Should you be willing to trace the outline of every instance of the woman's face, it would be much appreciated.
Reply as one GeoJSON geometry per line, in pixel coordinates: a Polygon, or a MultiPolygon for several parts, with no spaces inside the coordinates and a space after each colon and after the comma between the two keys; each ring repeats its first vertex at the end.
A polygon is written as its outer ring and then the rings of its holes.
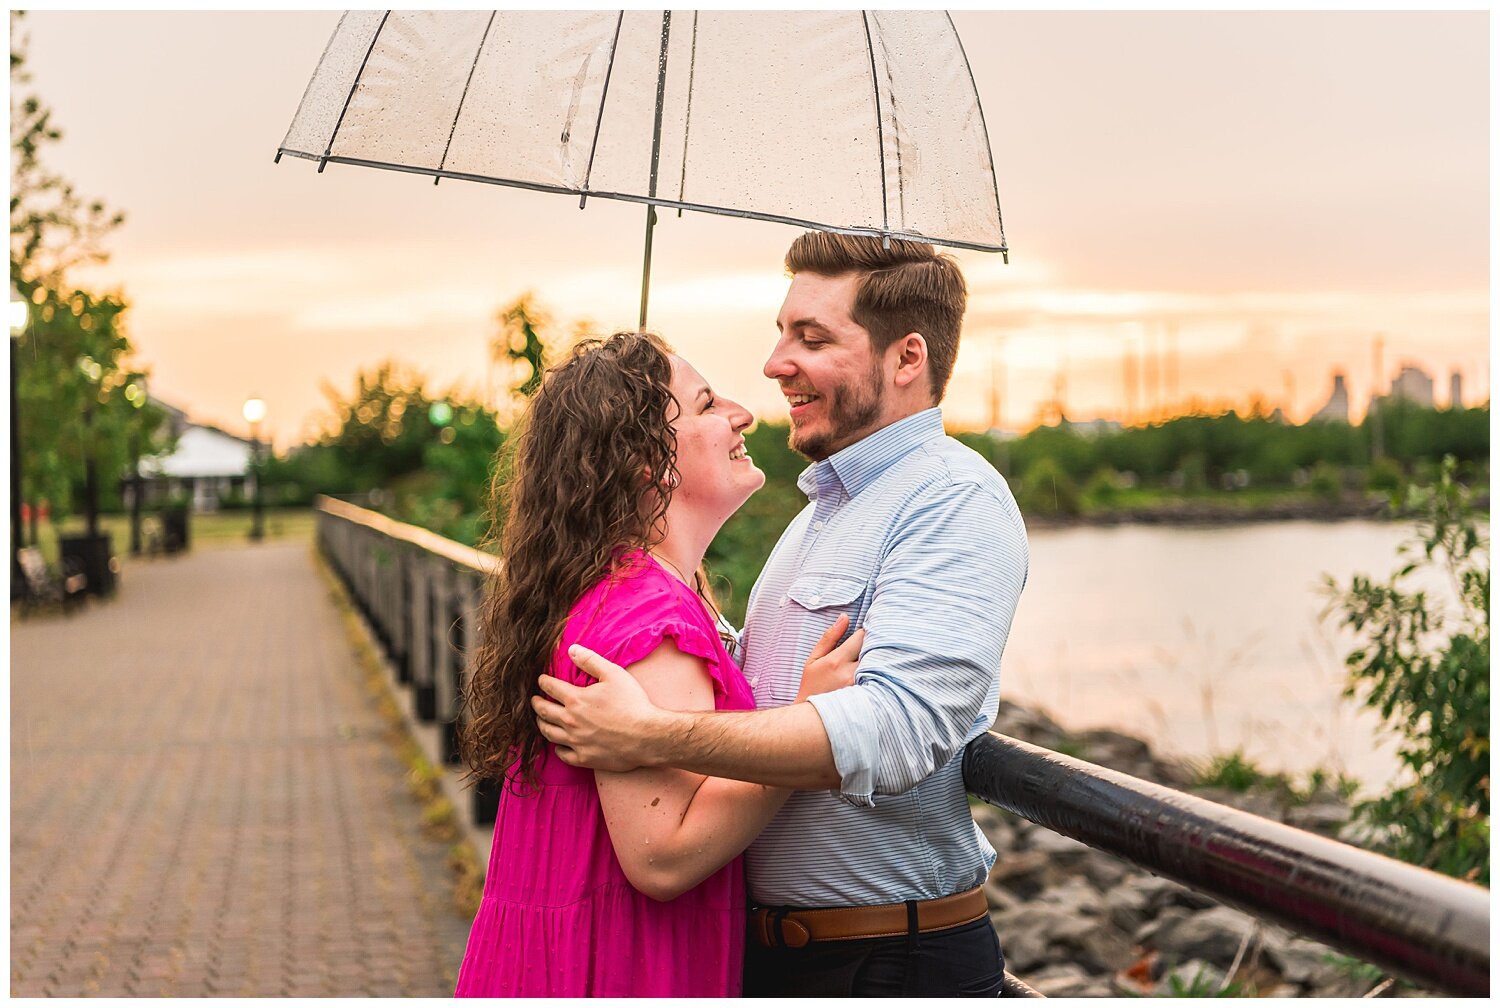
{"type": "Polygon", "coordinates": [[[728,519],[766,480],[747,453],[743,433],[754,419],[740,404],[714,394],[700,374],[682,358],[673,354],[671,389],[679,407],[672,424],[676,436],[678,483],[672,493],[673,509],[689,508],[707,518],[728,519]]]}

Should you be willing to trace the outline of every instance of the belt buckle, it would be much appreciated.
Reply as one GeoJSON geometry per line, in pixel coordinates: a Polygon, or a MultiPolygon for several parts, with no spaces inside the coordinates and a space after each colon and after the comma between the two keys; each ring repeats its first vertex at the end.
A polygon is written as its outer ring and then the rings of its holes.
{"type": "Polygon", "coordinates": [[[806,926],[794,919],[788,920],[791,908],[764,908],[759,915],[763,942],[767,947],[802,948],[811,943],[812,937],[806,926]]]}

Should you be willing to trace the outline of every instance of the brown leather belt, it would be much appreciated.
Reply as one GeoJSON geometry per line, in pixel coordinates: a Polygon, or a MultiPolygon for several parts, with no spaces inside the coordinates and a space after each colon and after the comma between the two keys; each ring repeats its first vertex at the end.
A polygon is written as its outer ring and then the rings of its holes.
{"type": "Polygon", "coordinates": [[[762,946],[800,948],[811,942],[899,936],[941,930],[972,922],[988,915],[988,903],[980,887],[965,892],[930,900],[867,906],[814,909],[763,907],[751,908],[747,935],[762,946]]]}

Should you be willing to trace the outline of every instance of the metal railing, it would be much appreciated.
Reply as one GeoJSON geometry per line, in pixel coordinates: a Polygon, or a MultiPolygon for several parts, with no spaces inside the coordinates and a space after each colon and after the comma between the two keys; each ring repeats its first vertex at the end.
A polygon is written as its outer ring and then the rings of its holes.
{"type": "MultiPolygon", "coordinates": [[[[1489,891],[1313,834],[990,732],[969,744],[963,772],[970,793],[1009,812],[1402,976],[1425,988],[1465,995],[1489,994],[1489,891]]],[[[458,765],[457,720],[469,644],[477,639],[478,610],[484,583],[497,561],[492,556],[342,501],[318,498],[317,542],[385,651],[400,683],[411,687],[416,717],[441,727],[443,760],[458,765]]],[[[499,790],[491,783],[474,788],[467,815],[475,826],[494,823],[499,790]]],[[[1007,973],[1005,993],[1014,996],[1040,996],[1007,973]]]]}
{"type": "MultiPolygon", "coordinates": [[[[485,581],[497,562],[490,555],[341,500],[320,495],[316,500],[318,545],[372,631],[395,670],[397,682],[411,689],[412,708],[417,720],[440,727],[440,758],[451,767],[459,764],[458,719],[466,673],[465,659],[478,635],[479,606],[485,581]]],[[[471,790],[469,820],[478,826],[493,823],[498,803],[498,785],[483,782],[471,790]]]]}
{"type": "Polygon", "coordinates": [[[971,743],[965,754],[964,777],[970,793],[1007,811],[1202,893],[1384,968],[1425,988],[1469,996],[1486,996],[1489,990],[1489,890],[1302,830],[1160,786],[989,731],[971,743]]]}

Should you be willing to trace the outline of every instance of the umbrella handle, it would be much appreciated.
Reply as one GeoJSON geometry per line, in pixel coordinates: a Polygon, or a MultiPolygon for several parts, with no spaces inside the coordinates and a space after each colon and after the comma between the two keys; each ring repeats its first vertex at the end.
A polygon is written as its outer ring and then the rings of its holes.
{"type": "Polygon", "coordinates": [[[654,226],[657,218],[655,205],[647,204],[646,211],[646,224],[642,283],[639,320],[639,331],[645,331],[646,326],[652,247],[652,239],[654,226]]]}

